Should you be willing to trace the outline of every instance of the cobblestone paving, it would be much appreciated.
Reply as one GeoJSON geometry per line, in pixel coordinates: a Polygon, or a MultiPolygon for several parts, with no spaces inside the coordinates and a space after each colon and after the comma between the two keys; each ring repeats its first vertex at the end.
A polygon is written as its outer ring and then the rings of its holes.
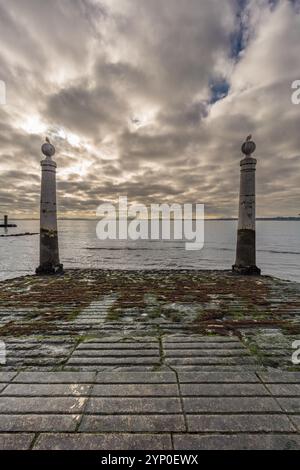
{"type": "Polygon", "coordinates": [[[5,341],[8,361],[0,367],[0,449],[209,449],[214,448],[223,449],[300,449],[300,368],[291,363],[292,343],[299,338],[300,308],[300,291],[298,285],[269,278],[235,278],[228,273],[174,272],[129,272],[74,271],[61,278],[26,277],[0,283],[0,340],[5,341]]]}

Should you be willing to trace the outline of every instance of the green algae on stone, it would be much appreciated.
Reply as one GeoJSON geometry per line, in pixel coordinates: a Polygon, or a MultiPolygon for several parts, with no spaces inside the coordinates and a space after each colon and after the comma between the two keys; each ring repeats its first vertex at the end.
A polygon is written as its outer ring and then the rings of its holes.
{"type": "Polygon", "coordinates": [[[300,290],[297,284],[266,277],[252,278],[233,276],[228,271],[126,271],[80,270],[76,269],[68,271],[60,278],[28,276],[0,283],[0,336],[8,338],[58,334],[63,338],[74,338],[79,340],[87,335],[94,337],[105,336],[105,331],[110,328],[121,331],[138,332],[140,336],[154,336],[174,328],[183,333],[209,335],[235,336],[243,341],[245,337],[251,338],[253,355],[261,357],[264,364],[275,364],[277,359],[265,353],[261,344],[255,337],[263,329],[268,331],[277,330],[289,341],[300,334],[300,290]]]}

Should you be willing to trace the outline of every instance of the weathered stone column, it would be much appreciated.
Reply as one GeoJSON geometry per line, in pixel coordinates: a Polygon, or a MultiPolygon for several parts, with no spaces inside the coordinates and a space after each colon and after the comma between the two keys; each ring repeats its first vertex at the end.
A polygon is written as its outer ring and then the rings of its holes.
{"type": "Polygon", "coordinates": [[[260,275],[261,271],[256,265],[256,224],[255,179],[256,166],[257,160],[251,156],[256,149],[256,144],[251,140],[253,136],[249,135],[242,147],[242,151],[245,156],[240,163],[241,168],[240,187],[239,210],[239,216],[237,238],[236,261],[232,271],[243,275],[260,275]]]}
{"type": "Polygon", "coordinates": [[[55,148],[47,138],[42,147],[42,151],[46,158],[41,161],[42,172],[41,185],[40,218],[40,265],[36,270],[36,274],[55,274],[63,272],[63,265],[59,262],[59,255],[57,225],[56,189],[56,162],[52,160],[52,157],[55,153],[55,148]]]}

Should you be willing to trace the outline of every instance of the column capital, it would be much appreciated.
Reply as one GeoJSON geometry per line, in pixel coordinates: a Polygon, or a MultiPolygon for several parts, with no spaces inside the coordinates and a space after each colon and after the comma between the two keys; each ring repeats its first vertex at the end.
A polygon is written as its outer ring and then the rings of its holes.
{"type": "Polygon", "coordinates": [[[254,167],[257,163],[257,159],[253,157],[245,155],[245,156],[240,162],[240,166],[243,167],[247,165],[254,165],[254,167]]]}
{"type": "Polygon", "coordinates": [[[55,161],[50,157],[45,157],[41,162],[42,169],[46,167],[51,167],[51,169],[56,169],[57,167],[57,165],[55,161]]]}

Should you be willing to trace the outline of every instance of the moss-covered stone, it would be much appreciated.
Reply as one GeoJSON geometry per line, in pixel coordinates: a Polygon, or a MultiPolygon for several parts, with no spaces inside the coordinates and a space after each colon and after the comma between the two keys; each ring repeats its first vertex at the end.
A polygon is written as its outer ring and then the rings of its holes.
{"type": "MultiPolygon", "coordinates": [[[[209,335],[234,336],[243,341],[249,351],[265,365],[277,366],[278,358],[267,353],[268,349],[268,332],[273,332],[273,346],[279,344],[288,357],[291,340],[300,336],[300,288],[298,284],[267,277],[251,278],[240,277],[225,271],[122,271],[82,270],[76,269],[67,271],[62,277],[44,277],[28,276],[6,281],[0,282],[0,338],[23,338],[57,336],[71,343],[87,336],[96,337],[103,336],[112,324],[115,331],[126,331],[130,334],[136,330],[142,336],[160,335],[170,330],[172,326],[182,333],[209,335]]],[[[284,363],[286,367],[294,366],[285,361],[279,360],[280,365],[284,363]]]]}

